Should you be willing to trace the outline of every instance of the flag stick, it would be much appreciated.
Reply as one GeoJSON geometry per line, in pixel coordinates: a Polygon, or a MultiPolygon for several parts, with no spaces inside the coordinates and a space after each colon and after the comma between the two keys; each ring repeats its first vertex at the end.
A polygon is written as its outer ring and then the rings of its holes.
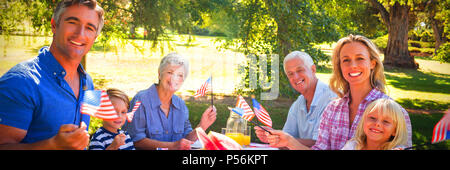
{"type": "MultiPolygon", "coordinates": [[[[272,133],[266,129],[264,128],[260,125],[251,120],[248,121],[250,122],[254,125],[257,126],[267,132],[272,135],[272,133]]],[[[231,111],[233,110],[229,107],[227,108],[231,111]]]]}
{"type": "Polygon", "coordinates": [[[213,92],[213,82],[212,73],[211,75],[211,106],[213,106],[213,97],[214,99],[213,92]]]}
{"type": "Polygon", "coordinates": [[[248,122],[250,122],[254,125],[257,126],[267,132],[271,135],[272,135],[272,133],[258,124],[251,120],[248,122]]]}

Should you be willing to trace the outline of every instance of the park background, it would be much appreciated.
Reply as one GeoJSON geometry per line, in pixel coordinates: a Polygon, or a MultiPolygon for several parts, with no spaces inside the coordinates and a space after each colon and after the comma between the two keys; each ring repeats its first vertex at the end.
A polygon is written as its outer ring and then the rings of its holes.
{"type": "MultiPolygon", "coordinates": [[[[261,93],[269,91],[270,87],[249,88],[249,69],[255,69],[261,75],[261,64],[257,62],[256,68],[249,68],[249,54],[255,54],[257,59],[264,54],[278,54],[280,58],[279,71],[279,95],[276,100],[260,101],[270,114],[275,129],[281,129],[285,123],[289,108],[299,95],[289,84],[283,71],[282,61],[288,52],[295,50],[305,51],[310,54],[318,67],[317,76],[321,81],[328,83],[332,73],[331,52],[337,40],[350,34],[360,34],[372,39],[381,50],[387,82],[387,93],[405,108],[410,114],[413,131],[413,143],[419,145],[431,141],[433,127],[438,122],[450,105],[450,28],[450,0],[249,0],[98,0],[105,11],[105,26],[83,62],[87,72],[93,77],[96,89],[117,88],[123,90],[132,98],[139,90],[147,89],[153,83],[157,82],[157,69],[161,58],[170,52],[177,52],[189,59],[190,65],[190,72],[182,87],[176,94],[184,99],[190,111],[190,119],[193,126],[197,125],[204,110],[209,106],[210,96],[193,99],[193,93],[212,73],[215,103],[218,110],[217,120],[208,130],[219,132],[225,125],[230,112],[225,108],[236,105],[236,97],[239,93],[251,104],[249,96],[253,94],[259,99],[261,93]]],[[[50,22],[51,16],[58,0],[0,0],[0,76],[15,65],[36,56],[41,47],[50,45],[52,40],[50,22]]],[[[437,144],[417,147],[417,149],[450,149],[450,141],[437,144]]],[[[89,131],[92,135],[101,124],[101,120],[92,118],[89,131]]],[[[270,59],[266,78],[270,80],[270,59]]],[[[253,133],[252,142],[259,142],[253,133]]]]}

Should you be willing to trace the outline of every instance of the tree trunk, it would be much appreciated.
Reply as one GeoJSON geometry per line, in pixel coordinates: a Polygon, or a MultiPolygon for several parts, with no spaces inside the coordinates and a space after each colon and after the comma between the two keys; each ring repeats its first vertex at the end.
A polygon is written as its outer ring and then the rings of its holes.
{"type": "Polygon", "coordinates": [[[285,21],[285,17],[281,19],[277,20],[278,29],[277,30],[277,38],[279,42],[280,54],[280,56],[284,56],[281,58],[284,58],[290,51],[292,47],[292,44],[289,39],[288,25],[285,21]]]}
{"type": "Polygon", "coordinates": [[[397,67],[406,68],[418,69],[418,65],[414,60],[413,56],[410,56],[408,49],[408,21],[409,7],[406,5],[401,5],[397,2],[390,8],[389,17],[388,34],[389,34],[387,47],[385,52],[384,65],[397,67]]]}
{"type": "Polygon", "coordinates": [[[439,49],[440,45],[446,42],[447,41],[447,37],[444,34],[444,27],[442,23],[444,22],[442,21],[436,20],[435,18],[437,10],[436,7],[436,1],[431,0],[432,1],[429,1],[428,15],[429,13],[430,24],[432,27],[435,40],[435,54],[438,49],[439,49]]]}

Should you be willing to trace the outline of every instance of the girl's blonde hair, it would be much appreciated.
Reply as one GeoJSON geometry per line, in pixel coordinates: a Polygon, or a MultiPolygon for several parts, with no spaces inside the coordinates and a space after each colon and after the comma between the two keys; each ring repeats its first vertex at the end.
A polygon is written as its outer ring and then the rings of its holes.
{"type": "Polygon", "coordinates": [[[376,64],[373,70],[371,70],[370,77],[370,83],[372,88],[376,88],[381,92],[385,93],[385,87],[386,81],[385,83],[384,68],[382,62],[379,56],[379,52],[375,44],[369,39],[363,36],[359,35],[354,35],[350,34],[349,36],[342,38],[338,41],[336,46],[333,50],[332,59],[333,67],[333,71],[332,76],[330,79],[330,89],[334,91],[338,96],[342,98],[349,90],[349,83],[344,79],[340,65],[340,51],[344,45],[353,42],[359,42],[366,46],[368,51],[370,55],[370,60],[375,60],[376,64]]]}
{"type": "Polygon", "coordinates": [[[355,149],[359,150],[363,148],[366,144],[367,137],[364,131],[364,127],[363,125],[366,120],[367,115],[371,112],[376,110],[384,116],[388,116],[392,118],[393,123],[396,127],[395,136],[390,138],[390,140],[383,145],[382,148],[384,150],[389,150],[393,149],[398,146],[407,146],[408,136],[406,125],[406,121],[400,105],[391,99],[387,98],[381,98],[383,99],[378,99],[369,104],[366,108],[364,112],[360,122],[357,127],[354,138],[352,140],[356,140],[356,147],[355,149]]]}
{"type": "Polygon", "coordinates": [[[111,98],[115,97],[121,100],[126,104],[126,108],[129,109],[129,99],[127,95],[122,91],[115,88],[111,88],[106,90],[107,93],[109,98],[111,98]]]}

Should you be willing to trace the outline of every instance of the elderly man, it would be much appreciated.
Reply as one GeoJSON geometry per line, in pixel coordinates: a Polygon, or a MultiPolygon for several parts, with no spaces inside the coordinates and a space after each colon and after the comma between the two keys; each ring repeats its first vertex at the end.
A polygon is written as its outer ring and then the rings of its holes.
{"type": "Polygon", "coordinates": [[[89,116],[80,114],[81,100],[84,94],[83,90],[93,90],[93,83],[91,78],[84,70],[80,63],[83,56],[87,54],[101,30],[104,22],[103,15],[104,11],[95,0],[66,0],[59,3],[54,12],[51,23],[53,38],[50,48],[45,47],[40,50],[38,56],[30,60],[20,63],[12,68],[0,78],[0,149],[85,149],[89,141],[87,130],[89,122],[89,116]]]}
{"type": "MultiPolygon", "coordinates": [[[[287,120],[284,126],[283,131],[289,134],[295,138],[301,143],[307,146],[313,146],[318,136],[318,128],[321,118],[322,112],[333,98],[337,97],[335,93],[330,90],[328,86],[319,80],[316,76],[316,68],[311,57],[306,53],[298,51],[294,51],[287,55],[284,60],[283,67],[284,65],[284,70],[291,85],[295,90],[301,94],[291,106],[288,115],[287,120]]],[[[266,133],[258,127],[255,127],[255,131],[259,139],[263,142],[267,143],[266,133]]]]}

